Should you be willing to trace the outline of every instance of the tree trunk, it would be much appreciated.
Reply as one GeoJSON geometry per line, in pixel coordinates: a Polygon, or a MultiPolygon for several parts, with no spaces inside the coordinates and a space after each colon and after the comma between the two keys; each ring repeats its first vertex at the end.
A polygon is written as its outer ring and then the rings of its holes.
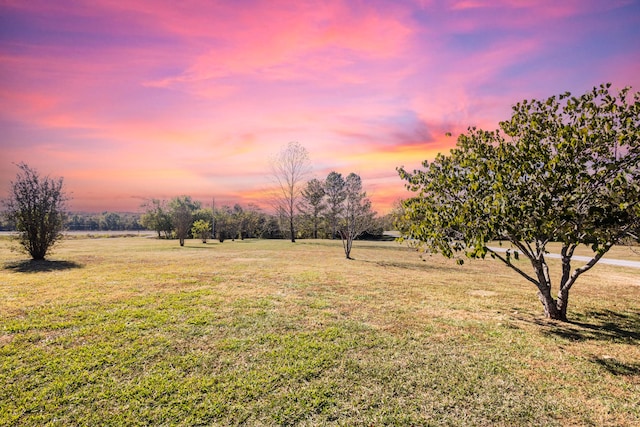
{"type": "MultiPolygon", "coordinates": [[[[494,256],[532,283],[538,288],[538,297],[543,306],[545,317],[555,320],[567,322],[567,313],[570,289],[579,275],[589,270],[602,256],[606,250],[598,254],[585,265],[571,273],[570,260],[577,245],[564,245],[561,252],[562,258],[562,275],[559,286],[559,291],[556,300],[552,295],[552,284],[548,266],[544,257],[544,247],[547,242],[537,242],[535,251],[529,246],[521,243],[517,240],[510,240],[513,245],[530,260],[535,276],[529,275],[512,263],[509,257],[503,257],[494,251],[490,251],[494,256]]],[[[614,243],[610,243],[606,246],[607,251],[614,243]]]]}
{"type": "Polygon", "coordinates": [[[555,320],[568,321],[567,316],[567,311],[569,299],[569,290],[564,288],[560,290],[557,298],[556,305],[559,317],[555,320]]]}
{"type": "Polygon", "coordinates": [[[35,252],[30,254],[32,258],[32,260],[36,261],[40,261],[45,259],[45,257],[42,253],[38,252],[35,252]]]}
{"type": "Polygon", "coordinates": [[[294,243],[295,243],[295,235],[294,224],[293,215],[292,213],[290,220],[290,224],[291,242],[294,243]]]}
{"type": "Polygon", "coordinates": [[[353,239],[352,240],[351,235],[341,230],[340,229],[340,234],[344,249],[346,258],[347,259],[351,260],[350,253],[351,252],[353,239]]]}
{"type": "Polygon", "coordinates": [[[548,273],[548,267],[544,259],[542,257],[532,262],[538,281],[538,296],[543,306],[545,317],[551,319],[566,322],[566,302],[568,302],[568,289],[564,299],[560,299],[557,301],[553,297],[551,293],[552,289],[551,279],[548,273]]]}
{"type": "Polygon", "coordinates": [[[545,290],[545,292],[541,291],[538,292],[538,296],[543,306],[545,317],[551,319],[555,320],[559,320],[565,322],[567,321],[566,314],[566,304],[564,304],[564,309],[559,309],[560,302],[558,302],[552,297],[550,291],[545,290]]]}

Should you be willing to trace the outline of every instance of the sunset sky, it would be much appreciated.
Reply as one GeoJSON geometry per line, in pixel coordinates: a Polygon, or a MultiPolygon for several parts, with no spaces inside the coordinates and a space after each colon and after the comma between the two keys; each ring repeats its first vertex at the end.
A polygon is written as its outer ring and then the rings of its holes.
{"type": "Polygon", "coordinates": [[[18,169],[14,164],[23,161],[44,174],[64,177],[72,211],[139,211],[144,200],[187,194],[207,204],[257,203],[268,209],[263,196],[271,185],[269,160],[290,141],[298,141],[309,150],[314,177],[323,179],[331,171],[359,173],[377,211],[385,214],[392,202],[407,195],[395,169],[398,165],[412,169],[455,145],[455,137],[471,125],[491,129],[510,116],[511,106],[522,99],[544,98],[567,90],[577,95],[607,81],[616,89],[628,86],[640,91],[640,0],[466,0],[364,1],[192,0],[180,1],[136,0],[1,0],[0,5],[0,198],[5,197],[18,169]]]}

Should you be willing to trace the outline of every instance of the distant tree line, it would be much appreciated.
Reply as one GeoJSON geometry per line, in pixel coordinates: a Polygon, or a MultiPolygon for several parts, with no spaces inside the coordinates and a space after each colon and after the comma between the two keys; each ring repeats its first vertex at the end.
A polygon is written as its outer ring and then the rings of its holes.
{"type": "Polygon", "coordinates": [[[106,211],[101,213],[68,213],[65,223],[65,229],[73,231],[136,231],[143,230],[146,228],[140,223],[141,213],[124,213],[108,212],[106,211]]]}
{"type": "Polygon", "coordinates": [[[141,220],[147,228],[155,230],[160,238],[178,238],[183,246],[185,238],[199,238],[204,244],[210,238],[215,238],[222,242],[229,240],[252,238],[281,238],[280,225],[273,216],[265,213],[256,205],[250,203],[246,208],[237,203],[232,207],[225,205],[218,208],[202,208],[200,202],[192,200],[190,196],[180,196],[172,199],[168,202],[156,199],[152,200],[141,220]]]}
{"type": "Polygon", "coordinates": [[[15,226],[11,223],[9,219],[5,218],[6,215],[0,215],[0,231],[13,231],[15,230],[15,226]]]}
{"type": "Polygon", "coordinates": [[[275,204],[276,212],[272,214],[266,213],[257,204],[250,203],[245,206],[238,204],[207,208],[203,208],[201,203],[186,195],[176,197],[170,200],[150,199],[142,205],[144,213],[140,218],[140,226],[156,232],[158,238],[168,239],[177,238],[182,246],[186,238],[198,238],[204,243],[213,238],[220,241],[250,238],[289,239],[293,242],[298,238],[337,238],[342,239],[347,258],[349,259],[353,240],[364,237],[371,238],[381,237],[384,231],[393,225],[390,216],[379,218],[371,208],[371,203],[363,190],[362,180],[359,175],[352,173],[345,178],[340,173],[333,171],[322,181],[315,178],[300,184],[301,190],[294,198],[292,189],[287,195],[285,204],[275,204]],[[292,214],[292,200],[294,209],[292,214]]]}
{"type": "MultiPolygon", "coordinates": [[[[290,238],[288,217],[284,215],[266,213],[258,205],[251,203],[244,206],[240,204],[216,206],[214,216],[210,208],[201,208],[198,201],[191,212],[191,227],[186,234],[187,238],[210,239],[229,240],[251,238],[279,239],[290,238]]],[[[168,239],[177,238],[169,201],[156,199],[152,199],[143,205],[144,213],[126,212],[112,212],[106,211],[101,213],[67,212],[64,216],[64,230],[73,231],[129,231],[152,230],[157,232],[159,238],[168,239]]],[[[297,226],[295,233],[298,238],[331,238],[332,234],[329,222],[329,212],[325,210],[324,198],[320,206],[312,207],[304,197],[298,206],[294,219],[297,226]]],[[[393,226],[391,216],[374,217],[371,225],[361,237],[366,238],[375,238],[381,236],[383,230],[389,230],[393,226]]],[[[16,226],[0,215],[0,231],[14,231],[16,226]]],[[[321,181],[315,179],[306,184],[312,186],[321,181]]],[[[338,231],[332,237],[340,238],[338,231]]]]}
{"type": "MultiPolygon", "coordinates": [[[[65,212],[63,218],[63,230],[76,231],[137,231],[147,229],[140,223],[142,214],[138,213],[124,212],[110,212],[106,211],[101,213],[71,212],[65,212]]],[[[4,216],[0,215],[0,231],[16,231],[16,226],[4,216]]]]}
{"type": "MultiPolygon", "coordinates": [[[[241,204],[227,205],[212,208],[202,208],[201,204],[187,196],[180,196],[170,200],[152,199],[143,205],[145,212],[140,219],[140,223],[145,229],[154,230],[159,238],[166,239],[197,238],[205,242],[209,239],[214,238],[220,241],[250,238],[279,239],[290,238],[290,217],[282,211],[271,215],[252,202],[243,207],[241,204]]],[[[317,210],[315,220],[311,220],[304,204],[300,204],[294,217],[296,238],[326,238],[331,236],[326,225],[325,210],[317,210]]],[[[381,236],[384,229],[392,224],[389,217],[375,218],[372,213],[368,226],[363,234],[369,237],[381,236]]],[[[334,235],[340,239],[340,234],[334,235]]]]}

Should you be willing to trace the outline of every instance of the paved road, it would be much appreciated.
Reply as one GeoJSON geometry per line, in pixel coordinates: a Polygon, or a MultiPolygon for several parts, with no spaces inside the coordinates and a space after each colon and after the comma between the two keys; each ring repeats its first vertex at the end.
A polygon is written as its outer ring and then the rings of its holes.
{"type": "MultiPolygon", "coordinates": [[[[605,257],[599,260],[598,264],[606,264],[634,268],[640,268],[640,261],[621,260],[615,259],[611,259],[605,257]]],[[[575,260],[587,262],[591,259],[591,257],[574,255],[571,260],[575,260]]],[[[549,253],[544,256],[550,258],[560,259],[561,258],[560,254],[549,253]]],[[[506,252],[507,248],[491,247],[489,248],[497,252],[506,252]]]]}

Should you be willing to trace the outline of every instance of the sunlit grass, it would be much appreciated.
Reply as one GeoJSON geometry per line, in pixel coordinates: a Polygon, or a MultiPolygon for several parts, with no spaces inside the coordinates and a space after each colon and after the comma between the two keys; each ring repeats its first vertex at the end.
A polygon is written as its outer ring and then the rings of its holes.
{"type": "Polygon", "coordinates": [[[180,248],[177,242],[140,238],[76,239],[64,242],[45,265],[33,266],[22,256],[9,251],[6,238],[0,242],[0,425],[120,425],[226,425],[230,424],[265,425],[637,425],[640,421],[640,271],[600,264],[582,277],[572,291],[568,324],[545,321],[533,287],[494,260],[467,262],[463,267],[437,256],[419,258],[418,254],[395,243],[356,242],[352,261],[346,260],[339,241],[242,241],[204,244],[194,240],[180,248]]]}

